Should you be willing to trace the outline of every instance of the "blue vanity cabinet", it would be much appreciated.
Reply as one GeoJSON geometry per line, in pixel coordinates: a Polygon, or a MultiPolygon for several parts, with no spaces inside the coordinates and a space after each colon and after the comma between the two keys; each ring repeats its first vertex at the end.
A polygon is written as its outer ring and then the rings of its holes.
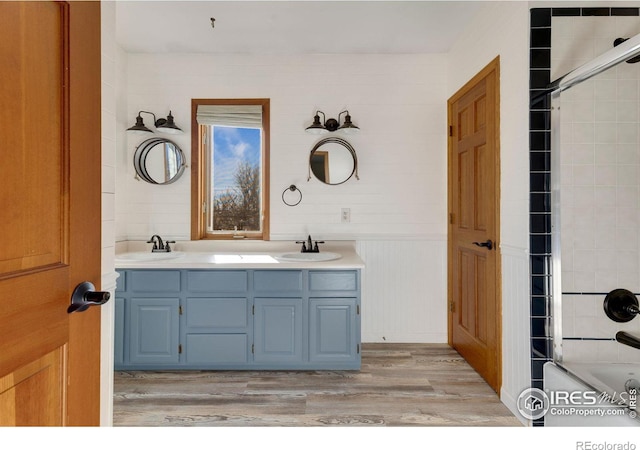
{"type": "Polygon", "coordinates": [[[347,363],[359,361],[360,344],[358,340],[358,326],[359,306],[356,298],[310,298],[309,346],[309,360],[314,363],[342,362],[347,363]]]}
{"type": "Polygon", "coordinates": [[[351,270],[347,271],[309,271],[309,359],[312,364],[342,364],[347,365],[360,364],[360,285],[359,272],[351,270]]]}
{"type": "Polygon", "coordinates": [[[115,321],[115,343],[114,361],[116,369],[152,369],[179,365],[180,360],[180,340],[179,333],[182,277],[179,270],[128,270],[119,272],[116,288],[115,321]]]}
{"type": "Polygon", "coordinates": [[[142,365],[149,364],[155,365],[174,364],[179,363],[179,314],[180,298],[142,298],[134,297],[129,300],[129,318],[128,337],[129,363],[142,365]]]}
{"type": "Polygon", "coordinates": [[[130,364],[155,366],[159,365],[178,364],[180,357],[179,324],[180,304],[180,294],[182,286],[180,270],[138,270],[129,272],[126,276],[127,290],[130,294],[126,300],[125,310],[128,318],[125,322],[127,343],[125,347],[125,356],[130,364]]]}
{"type": "Polygon", "coordinates": [[[360,369],[360,271],[356,269],[344,270],[251,269],[245,270],[219,269],[122,269],[116,290],[115,365],[116,370],[209,369],[232,370],[319,370],[360,369]]]}
{"type": "Polygon", "coordinates": [[[303,362],[304,355],[302,350],[304,346],[303,337],[304,320],[303,303],[302,298],[255,298],[254,329],[254,343],[253,347],[254,359],[255,363],[283,364],[290,368],[290,364],[298,365],[303,362]]]}
{"type": "Polygon", "coordinates": [[[183,319],[184,363],[187,368],[242,368],[250,364],[251,315],[251,306],[248,293],[250,273],[245,270],[190,270],[185,272],[186,284],[185,304],[183,311],[183,319]]]}
{"type": "Polygon", "coordinates": [[[115,316],[114,320],[115,324],[114,331],[114,362],[116,366],[124,364],[124,337],[125,333],[124,329],[125,317],[125,301],[123,298],[115,296],[115,316]]]}
{"type": "Polygon", "coordinates": [[[114,310],[114,362],[116,366],[122,365],[124,361],[124,356],[125,316],[125,299],[120,296],[122,292],[126,291],[126,275],[124,272],[119,274],[119,276],[116,281],[116,290],[114,310]]]}
{"type": "Polygon", "coordinates": [[[281,363],[283,368],[293,368],[302,364],[306,356],[304,351],[305,345],[304,333],[305,327],[305,312],[303,296],[303,270],[255,270],[253,276],[254,306],[253,310],[254,330],[253,357],[256,364],[262,364],[269,368],[277,368],[281,363]]]}

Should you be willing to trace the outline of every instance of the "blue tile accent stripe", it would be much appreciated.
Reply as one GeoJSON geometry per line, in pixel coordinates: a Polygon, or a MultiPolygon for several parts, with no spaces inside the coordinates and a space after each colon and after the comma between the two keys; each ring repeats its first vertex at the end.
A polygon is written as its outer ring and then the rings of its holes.
{"type": "MultiPolygon", "coordinates": [[[[640,16],[640,8],[534,8],[530,10],[530,78],[529,91],[531,100],[529,118],[530,180],[530,265],[531,287],[530,297],[531,343],[531,387],[543,389],[543,365],[553,358],[550,332],[552,292],[551,274],[551,219],[550,190],[551,169],[550,165],[551,149],[551,115],[549,89],[551,66],[551,39],[552,17],[559,16],[567,17],[602,16],[640,16]]],[[[535,420],[533,426],[544,426],[544,419],[535,420]]]]}
{"type": "MultiPolygon", "coordinates": [[[[551,148],[550,101],[547,88],[550,82],[551,64],[551,24],[552,8],[536,8],[531,10],[530,75],[530,127],[530,250],[531,298],[530,302],[531,326],[531,376],[532,386],[542,388],[542,366],[553,357],[548,325],[551,319],[551,237],[550,172],[551,148]]],[[[544,421],[539,419],[534,425],[543,425],[544,421]]]]}

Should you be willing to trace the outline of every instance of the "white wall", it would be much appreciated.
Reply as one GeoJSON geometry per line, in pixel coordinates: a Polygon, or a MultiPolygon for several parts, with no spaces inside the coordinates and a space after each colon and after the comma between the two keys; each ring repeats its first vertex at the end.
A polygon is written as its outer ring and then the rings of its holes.
{"type": "MultiPolygon", "coordinates": [[[[446,55],[360,55],[278,56],[171,54],[129,54],[127,60],[127,79],[128,121],[132,123],[139,109],[146,109],[161,117],[172,110],[177,124],[186,132],[180,136],[168,136],[181,146],[190,159],[190,102],[192,98],[240,98],[265,97],[271,100],[271,239],[295,239],[309,233],[320,237],[378,235],[386,236],[444,234],[446,230],[446,154],[445,127],[446,55]],[[311,122],[316,109],[322,109],[331,118],[344,109],[349,109],[353,121],[363,130],[359,135],[347,137],[358,153],[360,181],[352,180],[341,186],[326,186],[313,179],[307,183],[307,163],[310,149],[320,139],[303,131],[311,122]],[[283,204],[280,193],[292,183],[302,190],[304,197],[301,205],[292,208],[283,204]],[[340,207],[351,207],[351,224],[340,224],[340,207]]],[[[155,232],[177,239],[188,239],[190,230],[190,174],[186,173],[177,183],[167,186],[151,186],[135,180],[131,159],[134,149],[143,139],[135,135],[129,138],[125,168],[128,210],[119,218],[118,239],[145,239],[155,232]]]]}
{"type": "Polygon", "coordinates": [[[528,110],[529,50],[529,10],[526,2],[497,2],[483,7],[449,53],[449,68],[447,98],[451,96],[495,57],[500,56],[500,117],[501,187],[500,248],[502,255],[503,280],[502,285],[502,361],[503,365],[501,399],[517,415],[516,400],[521,391],[530,386],[530,337],[529,286],[529,184],[528,110]]]}
{"type": "MultiPolygon", "coordinates": [[[[132,124],[138,111],[143,109],[164,117],[171,110],[184,135],[168,136],[182,148],[190,163],[190,102],[192,98],[271,98],[271,239],[293,241],[311,234],[314,238],[355,240],[367,266],[363,274],[363,341],[446,342],[446,126],[447,56],[439,54],[423,55],[268,55],[126,54],[125,71],[127,116],[118,118],[119,133],[132,124]],[[359,135],[346,137],[358,153],[360,181],[353,179],[340,186],[326,186],[314,179],[307,181],[309,152],[319,138],[304,132],[318,108],[333,118],[346,108],[361,131],[359,135]],[[282,192],[291,184],[296,184],[303,193],[303,202],[297,207],[286,206],[281,199],[282,192]],[[351,208],[351,223],[340,222],[340,209],[351,208]]],[[[117,240],[145,240],[155,233],[176,240],[190,239],[190,175],[188,169],[178,182],[165,186],[150,185],[134,179],[132,156],[136,146],[145,138],[126,136],[126,144],[118,149],[117,240]]]]}

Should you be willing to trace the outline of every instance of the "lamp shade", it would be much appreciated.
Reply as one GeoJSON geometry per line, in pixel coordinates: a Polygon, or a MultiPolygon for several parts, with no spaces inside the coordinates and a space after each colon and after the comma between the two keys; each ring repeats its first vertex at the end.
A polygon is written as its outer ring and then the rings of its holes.
{"type": "Polygon", "coordinates": [[[176,126],[174,122],[174,118],[172,115],[171,110],[166,119],[159,119],[156,123],[156,127],[159,131],[170,134],[181,134],[184,132],[180,128],[176,126]]]}
{"type": "Polygon", "coordinates": [[[144,124],[142,117],[139,114],[136,118],[136,122],[135,125],[126,130],[134,133],[139,134],[153,133],[153,131],[146,127],[144,124]]]}
{"type": "Polygon", "coordinates": [[[347,134],[354,134],[360,131],[359,127],[353,124],[351,120],[351,116],[347,112],[344,123],[337,129],[347,134]]]}
{"type": "Polygon", "coordinates": [[[325,127],[320,121],[319,115],[317,113],[314,117],[314,119],[313,124],[306,128],[306,132],[313,134],[324,134],[328,132],[328,131],[325,127]]]}

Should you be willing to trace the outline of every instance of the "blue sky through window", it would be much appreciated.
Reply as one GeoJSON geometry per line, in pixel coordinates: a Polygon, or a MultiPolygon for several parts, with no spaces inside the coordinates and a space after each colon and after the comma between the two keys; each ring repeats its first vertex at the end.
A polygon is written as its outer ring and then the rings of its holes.
{"type": "Polygon", "coordinates": [[[253,165],[260,165],[261,145],[260,141],[261,135],[261,130],[253,128],[244,128],[220,126],[214,126],[213,129],[213,164],[214,196],[215,197],[235,187],[235,182],[234,175],[239,162],[246,161],[253,165]]]}

